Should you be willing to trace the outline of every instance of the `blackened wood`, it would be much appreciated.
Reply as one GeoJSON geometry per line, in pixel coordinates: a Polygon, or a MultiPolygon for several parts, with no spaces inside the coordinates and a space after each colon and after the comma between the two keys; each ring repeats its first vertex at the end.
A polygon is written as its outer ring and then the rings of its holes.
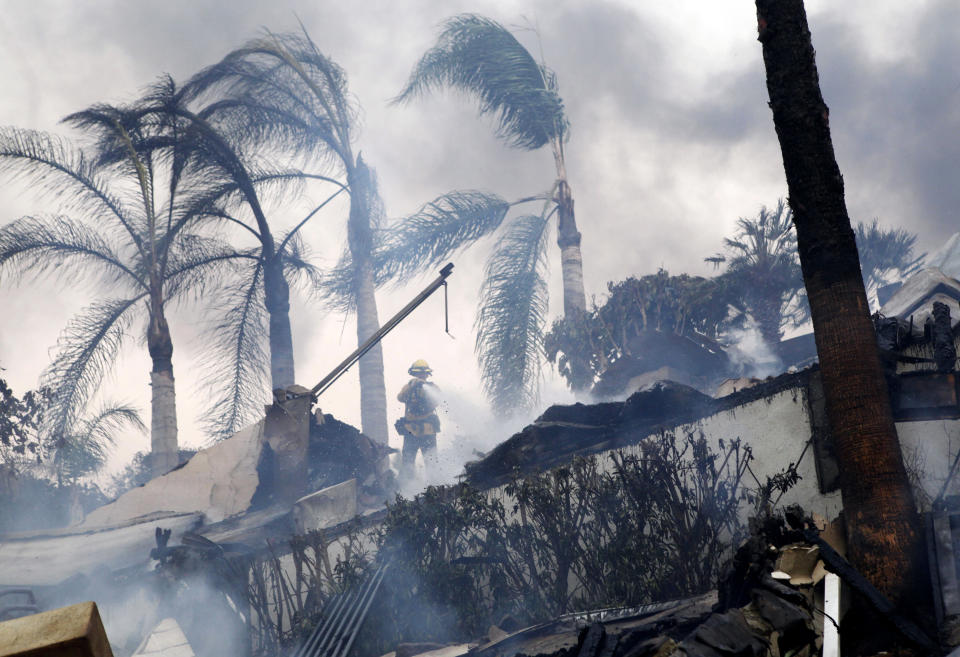
{"type": "Polygon", "coordinates": [[[952,323],[950,309],[946,304],[939,302],[933,302],[933,314],[934,318],[932,334],[934,349],[934,358],[938,371],[942,373],[953,372],[956,366],[957,356],[952,329],[952,323]]]}
{"type": "Polygon", "coordinates": [[[606,632],[602,623],[596,622],[581,631],[577,657],[596,657],[605,644],[606,632]]]}
{"type": "Polygon", "coordinates": [[[879,591],[841,555],[835,550],[814,531],[808,529],[803,532],[807,542],[818,546],[821,558],[829,571],[839,576],[854,592],[865,600],[905,638],[932,654],[937,653],[939,649],[935,641],[928,636],[921,628],[908,618],[899,613],[892,602],[879,591]]]}

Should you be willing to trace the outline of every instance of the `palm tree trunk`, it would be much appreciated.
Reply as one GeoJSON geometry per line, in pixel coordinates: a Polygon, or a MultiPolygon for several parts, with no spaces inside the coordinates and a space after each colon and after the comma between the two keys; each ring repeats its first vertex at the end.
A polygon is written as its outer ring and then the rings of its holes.
{"type": "Polygon", "coordinates": [[[151,311],[147,334],[148,350],[152,360],[151,383],[152,390],[151,411],[151,470],[154,477],[162,475],[176,467],[179,459],[175,388],[172,364],[172,341],[162,307],[155,304],[151,311]]]}
{"type": "Polygon", "coordinates": [[[561,266],[563,286],[564,310],[565,316],[571,316],[578,312],[586,312],[586,303],[583,279],[582,257],[580,248],[581,236],[577,229],[574,212],[574,200],[567,180],[563,154],[562,143],[554,144],[554,154],[558,177],[555,200],[558,214],[558,233],[557,242],[561,252],[561,266]]]}
{"type": "Polygon", "coordinates": [[[779,296],[765,295],[767,296],[758,295],[753,299],[751,304],[754,317],[763,341],[775,355],[779,355],[779,351],[782,334],[780,326],[782,304],[779,296]]]}
{"type": "Polygon", "coordinates": [[[765,62],[770,103],[784,163],[805,285],[808,293],[826,400],[826,408],[842,476],[841,487],[850,553],[855,565],[877,588],[902,605],[919,594],[928,580],[921,567],[923,557],[919,520],[901,454],[861,275],[857,250],[844,199],[843,183],[832,146],[827,109],[821,94],[810,35],[802,0],[757,0],[759,36],[765,62]]]}
{"type": "Polygon", "coordinates": [[[295,383],[294,363],[291,326],[289,316],[289,286],[283,274],[282,261],[275,255],[264,264],[264,281],[265,303],[269,318],[269,336],[271,371],[271,386],[273,390],[284,389],[295,383]]]}
{"type": "MultiPolygon", "coordinates": [[[[380,443],[387,444],[388,440],[387,404],[385,384],[382,346],[378,343],[361,358],[358,365],[361,391],[361,425],[363,433],[380,443]]],[[[357,292],[357,331],[358,345],[365,341],[380,328],[374,294],[374,280],[372,267],[366,266],[359,276],[359,288],[357,292]]]]}
{"type": "MultiPolygon", "coordinates": [[[[354,290],[357,307],[357,334],[358,346],[364,342],[380,328],[375,297],[375,279],[372,259],[373,241],[373,228],[371,224],[372,195],[376,193],[372,173],[359,155],[355,165],[348,173],[348,184],[351,191],[351,201],[348,228],[348,241],[354,268],[354,290]]],[[[387,407],[382,346],[378,343],[360,359],[358,365],[361,394],[361,429],[364,434],[381,444],[387,444],[389,438],[388,431],[387,407]]]]}
{"type": "Polygon", "coordinates": [[[269,337],[271,368],[271,390],[284,389],[294,384],[295,378],[291,328],[289,317],[289,286],[284,277],[282,260],[276,250],[271,230],[248,172],[238,153],[224,137],[205,119],[181,106],[169,105],[163,108],[163,114],[172,113],[188,120],[193,127],[197,129],[210,146],[211,155],[238,186],[255,218],[262,246],[265,304],[269,317],[269,337]]]}

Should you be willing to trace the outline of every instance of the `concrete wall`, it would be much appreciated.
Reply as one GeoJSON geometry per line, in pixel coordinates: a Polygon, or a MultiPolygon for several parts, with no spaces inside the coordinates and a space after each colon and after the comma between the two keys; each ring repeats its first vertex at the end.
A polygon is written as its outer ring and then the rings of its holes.
{"type": "MultiPolygon", "coordinates": [[[[960,420],[929,420],[897,423],[897,428],[906,467],[917,492],[918,502],[925,510],[929,509],[929,502],[940,493],[949,474],[950,469],[960,452],[960,420]]],[[[960,472],[951,482],[946,492],[947,495],[960,493],[960,472]]]]}
{"type": "MultiPolygon", "coordinates": [[[[810,394],[807,384],[799,385],[676,428],[675,433],[680,436],[690,432],[702,432],[714,450],[719,452],[719,441],[740,438],[753,452],[752,470],[761,481],[795,462],[802,480],[781,499],[781,504],[799,504],[809,512],[815,512],[829,519],[836,517],[842,508],[839,490],[823,494],[817,473],[816,454],[812,443],[813,427],[810,394]]],[[[939,493],[960,450],[960,420],[898,421],[897,428],[905,463],[916,491],[918,503],[925,508],[939,493]]],[[[960,493],[960,473],[951,483],[947,494],[960,493]]]]}
{"type": "MultiPolygon", "coordinates": [[[[727,445],[737,438],[752,451],[751,470],[760,482],[795,463],[801,480],[780,499],[780,505],[799,504],[809,513],[816,513],[831,521],[841,511],[841,498],[839,490],[822,494],[813,440],[816,423],[816,386],[812,394],[807,378],[799,378],[793,386],[669,430],[680,440],[686,435],[703,436],[715,453],[721,454],[720,441],[727,445]]],[[[917,486],[918,503],[924,504],[937,495],[960,448],[960,420],[899,422],[897,428],[908,469],[917,486]]],[[[342,528],[327,530],[330,563],[334,564],[344,553],[344,539],[336,537],[342,528]]],[[[612,471],[614,451],[639,455],[642,448],[636,445],[596,455],[599,466],[606,471],[612,471]]],[[[506,485],[488,489],[487,494],[502,501],[509,513],[514,501],[506,492],[506,485]]],[[[368,550],[373,551],[372,533],[378,528],[375,523],[361,531],[360,542],[368,550]]],[[[749,488],[757,488],[757,483],[749,474],[743,484],[749,488]]],[[[282,557],[283,568],[293,570],[292,558],[282,557]]],[[[960,486],[954,483],[950,489],[960,493],[960,486]]],[[[639,435],[632,438],[638,443],[645,437],[639,435]]],[[[743,509],[745,516],[751,509],[743,509]]]]}

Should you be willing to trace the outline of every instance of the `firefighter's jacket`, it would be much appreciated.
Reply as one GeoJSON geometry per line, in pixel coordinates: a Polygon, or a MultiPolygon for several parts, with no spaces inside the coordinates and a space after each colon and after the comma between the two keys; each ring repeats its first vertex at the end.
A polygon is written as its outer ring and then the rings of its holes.
{"type": "Polygon", "coordinates": [[[401,389],[396,398],[405,405],[405,414],[403,419],[397,423],[398,430],[402,428],[401,433],[407,433],[415,437],[436,435],[440,428],[440,422],[435,410],[439,402],[439,388],[434,384],[418,378],[413,378],[401,389]]]}

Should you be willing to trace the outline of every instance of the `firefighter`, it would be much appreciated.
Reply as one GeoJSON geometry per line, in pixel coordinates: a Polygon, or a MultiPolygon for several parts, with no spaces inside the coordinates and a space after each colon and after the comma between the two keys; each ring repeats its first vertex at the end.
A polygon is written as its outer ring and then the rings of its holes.
{"type": "Polygon", "coordinates": [[[402,388],[397,397],[399,401],[405,404],[405,416],[396,422],[395,427],[404,439],[401,457],[400,477],[406,479],[412,477],[417,451],[422,450],[425,464],[429,467],[436,462],[436,436],[440,428],[440,422],[435,410],[439,402],[439,388],[434,384],[426,380],[433,373],[426,361],[418,358],[407,371],[413,378],[402,388]]]}

